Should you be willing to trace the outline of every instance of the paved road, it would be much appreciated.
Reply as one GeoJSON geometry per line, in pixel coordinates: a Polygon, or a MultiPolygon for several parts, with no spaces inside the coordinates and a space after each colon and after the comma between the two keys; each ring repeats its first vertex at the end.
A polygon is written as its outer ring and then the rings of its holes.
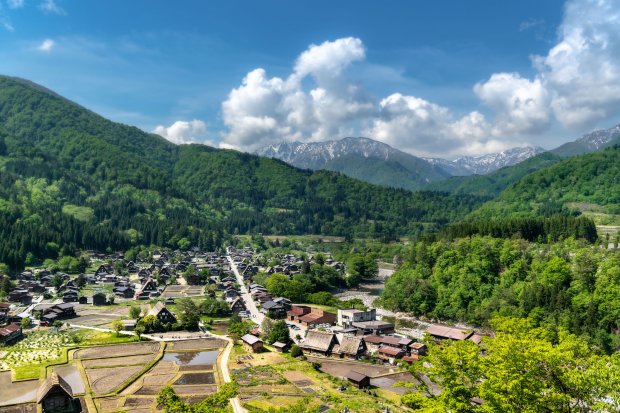
{"type": "Polygon", "coordinates": [[[240,287],[241,296],[245,304],[246,308],[250,313],[251,317],[250,320],[259,325],[261,324],[265,317],[258,309],[253,299],[249,293],[245,285],[244,280],[242,276],[239,272],[236,264],[229,253],[228,253],[227,258],[231,266],[231,268],[235,276],[240,287]]]}
{"type": "MultiPolygon", "coordinates": [[[[230,357],[230,353],[232,349],[234,344],[232,339],[226,336],[217,336],[220,338],[226,339],[228,343],[221,356],[220,366],[223,380],[227,383],[231,382],[231,377],[228,365],[228,361],[230,357]]],[[[242,406],[239,397],[229,399],[235,413],[248,413],[242,406]]]]}
{"type": "MultiPolygon", "coordinates": [[[[259,325],[261,324],[265,317],[265,315],[259,311],[254,300],[246,288],[244,280],[238,269],[236,264],[227,249],[228,254],[227,258],[235,275],[237,282],[240,286],[241,296],[246,305],[246,309],[250,312],[251,317],[250,320],[259,325]]],[[[298,334],[303,338],[305,335],[306,327],[301,325],[297,325],[302,329],[296,330],[290,327],[289,328],[290,337],[294,342],[299,343],[295,338],[298,334]]]]}

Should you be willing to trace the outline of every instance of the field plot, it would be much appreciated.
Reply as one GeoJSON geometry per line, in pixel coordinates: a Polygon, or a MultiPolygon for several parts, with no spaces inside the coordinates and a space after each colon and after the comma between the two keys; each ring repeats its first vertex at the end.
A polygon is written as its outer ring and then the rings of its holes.
{"type": "Polygon", "coordinates": [[[162,294],[162,297],[167,298],[178,298],[196,296],[202,296],[204,291],[204,286],[180,285],[171,285],[166,287],[166,288],[162,294]]]}
{"type": "Polygon", "coordinates": [[[95,369],[87,369],[86,374],[91,388],[96,395],[101,395],[106,394],[119,387],[142,370],[143,366],[126,366],[122,367],[101,368],[95,369]]]}
{"type": "Polygon", "coordinates": [[[169,343],[168,349],[176,351],[196,350],[222,348],[226,346],[227,342],[224,340],[216,338],[202,338],[204,339],[192,340],[177,341],[169,343]]]}
{"type": "MultiPolygon", "coordinates": [[[[125,411],[132,412],[157,410],[156,395],[167,385],[172,385],[176,392],[185,399],[202,400],[208,395],[216,392],[219,379],[217,373],[217,361],[221,348],[227,343],[223,340],[208,338],[167,343],[162,357],[145,373],[139,377],[116,396],[100,398],[96,401],[101,412],[125,411]]],[[[87,359],[82,362],[87,369],[87,374],[96,374],[100,371],[111,370],[93,380],[101,379],[109,374],[116,375],[115,368],[87,368],[91,366],[100,366],[124,363],[126,369],[131,368],[130,363],[146,363],[154,361],[157,353],[161,350],[158,343],[125,344],[125,349],[118,350],[112,345],[105,352],[111,356],[105,359],[87,359]],[[126,355],[131,351],[134,355],[126,355]],[[115,350],[113,355],[110,350],[115,350]]],[[[131,372],[115,382],[103,383],[108,387],[99,390],[109,391],[110,388],[118,388],[118,382],[126,383],[127,379],[132,376],[131,372]]],[[[88,358],[93,356],[92,352],[83,352],[79,357],[88,358]]],[[[146,364],[134,366],[142,369],[146,364]]],[[[133,375],[137,374],[140,370],[136,370],[133,375]]]]}
{"type": "Polygon", "coordinates": [[[362,370],[382,376],[386,374],[391,378],[384,384],[392,386],[395,378],[401,379],[400,372],[390,373],[390,368],[362,363],[341,363],[323,359],[317,361],[327,366],[330,371],[340,373],[337,377],[314,369],[310,362],[286,358],[284,362],[271,365],[234,370],[233,372],[240,386],[239,396],[244,406],[253,412],[268,412],[282,408],[302,405],[306,408],[319,408],[331,411],[343,411],[345,407],[355,413],[374,413],[385,410],[387,406],[392,413],[401,413],[411,411],[400,405],[399,396],[393,392],[389,393],[381,388],[375,391],[385,393],[386,397],[378,398],[353,387],[345,380],[340,379],[349,369],[362,370]],[[343,385],[347,388],[343,391],[338,389],[343,385]]]}
{"type": "Polygon", "coordinates": [[[137,343],[117,345],[103,346],[94,347],[80,350],[75,353],[75,358],[80,359],[102,358],[103,355],[106,358],[129,356],[144,354],[151,354],[159,352],[161,344],[158,342],[145,342],[141,343],[137,343]]]}
{"type": "Polygon", "coordinates": [[[145,364],[152,361],[157,357],[157,352],[152,354],[148,354],[132,356],[116,357],[97,359],[92,359],[84,360],[82,364],[83,364],[84,368],[95,368],[108,367],[127,366],[132,365],[145,364]]]}
{"type": "Polygon", "coordinates": [[[31,401],[35,401],[37,392],[39,385],[39,380],[32,380],[16,382],[12,382],[11,377],[11,371],[0,372],[0,405],[22,403],[31,401]]]}

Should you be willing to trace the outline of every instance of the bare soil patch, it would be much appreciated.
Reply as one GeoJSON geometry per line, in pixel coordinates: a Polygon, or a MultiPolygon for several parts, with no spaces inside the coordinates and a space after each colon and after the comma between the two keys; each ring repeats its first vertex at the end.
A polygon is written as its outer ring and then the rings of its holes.
{"type": "Polygon", "coordinates": [[[145,386],[164,385],[173,379],[177,375],[175,374],[165,374],[153,375],[147,374],[144,378],[143,383],[145,386]]]}
{"type": "Polygon", "coordinates": [[[322,371],[335,377],[344,377],[351,369],[371,377],[398,372],[398,369],[392,367],[356,362],[342,362],[319,359],[311,359],[320,363],[321,363],[321,371],[322,371]]]}
{"type": "Polygon", "coordinates": [[[151,375],[166,374],[172,372],[177,372],[176,365],[174,362],[163,361],[159,361],[149,372],[148,374],[151,375]]]}
{"type": "Polygon", "coordinates": [[[201,338],[203,339],[185,340],[181,341],[177,341],[170,343],[172,349],[176,351],[190,350],[213,349],[218,348],[225,347],[227,342],[224,340],[216,338],[201,338]]]}
{"type": "Polygon", "coordinates": [[[86,369],[86,374],[91,388],[95,394],[100,395],[108,393],[117,388],[139,372],[144,367],[140,366],[126,366],[124,367],[103,368],[95,369],[86,369]]]}
{"type": "Polygon", "coordinates": [[[109,398],[105,398],[99,399],[99,404],[101,408],[102,411],[117,411],[119,406],[118,407],[119,398],[117,397],[111,397],[109,398]]]}
{"type": "Polygon", "coordinates": [[[24,404],[9,406],[0,407],[0,413],[36,413],[37,411],[37,407],[36,403],[26,403],[28,404],[24,404]]]}
{"type": "Polygon", "coordinates": [[[194,385],[211,384],[215,384],[215,378],[213,373],[209,372],[202,372],[200,373],[187,373],[182,375],[174,384],[177,385],[194,385]]]}
{"type": "Polygon", "coordinates": [[[139,390],[135,392],[135,395],[157,395],[159,392],[164,386],[142,386],[139,390]]]}
{"type": "Polygon", "coordinates": [[[159,352],[160,346],[160,342],[143,342],[145,343],[122,344],[118,345],[102,346],[88,348],[80,350],[75,353],[74,357],[78,359],[89,359],[106,357],[109,358],[155,353],[159,352]]]}
{"type": "Polygon", "coordinates": [[[137,407],[140,406],[147,406],[152,404],[155,403],[155,398],[145,397],[147,398],[139,397],[128,397],[125,401],[124,407],[125,406],[137,407]]]}
{"type": "Polygon", "coordinates": [[[97,368],[102,367],[123,366],[127,366],[141,364],[145,364],[155,359],[156,354],[146,354],[142,355],[131,356],[121,357],[116,357],[97,359],[92,359],[83,361],[84,368],[97,368]]]}
{"type": "Polygon", "coordinates": [[[213,385],[209,386],[210,385],[179,385],[181,386],[174,385],[173,388],[177,394],[182,395],[195,395],[212,394],[217,391],[217,386],[213,385]]]}

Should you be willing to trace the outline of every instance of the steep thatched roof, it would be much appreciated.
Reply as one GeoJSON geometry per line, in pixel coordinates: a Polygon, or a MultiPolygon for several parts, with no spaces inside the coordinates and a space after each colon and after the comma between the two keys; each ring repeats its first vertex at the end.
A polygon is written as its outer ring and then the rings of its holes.
{"type": "Polygon", "coordinates": [[[73,397],[73,391],[69,384],[61,377],[54,371],[50,376],[39,389],[37,393],[37,403],[41,403],[50,391],[55,388],[59,388],[70,397],[73,397]]]}

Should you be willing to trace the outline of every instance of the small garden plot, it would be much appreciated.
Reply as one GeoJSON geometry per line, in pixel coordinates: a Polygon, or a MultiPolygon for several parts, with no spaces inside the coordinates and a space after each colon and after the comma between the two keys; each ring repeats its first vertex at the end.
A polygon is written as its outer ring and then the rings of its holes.
{"type": "Polygon", "coordinates": [[[234,372],[234,375],[239,385],[244,386],[271,385],[281,385],[289,383],[284,377],[269,366],[262,366],[260,367],[253,367],[234,372]]]}
{"type": "Polygon", "coordinates": [[[177,385],[194,385],[211,384],[215,384],[215,378],[213,372],[202,372],[198,373],[187,373],[182,375],[174,384],[177,385]]]}
{"type": "Polygon", "coordinates": [[[32,332],[27,335],[27,337],[10,348],[19,350],[24,349],[38,349],[45,348],[43,349],[65,347],[75,344],[72,338],[68,333],[62,332],[32,332]]]}
{"type": "Polygon", "coordinates": [[[103,355],[110,358],[116,357],[129,356],[144,354],[158,353],[160,349],[160,343],[156,342],[146,342],[144,343],[126,344],[106,346],[102,346],[79,350],[75,354],[75,358],[80,359],[86,359],[99,358],[103,355]]]}
{"type": "Polygon", "coordinates": [[[117,357],[97,359],[91,359],[83,361],[83,367],[88,368],[113,367],[118,366],[143,365],[152,361],[156,358],[157,354],[148,354],[142,355],[121,357],[117,357]]]}
{"type": "Polygon", "coordinates": [[[4,359],[0,361],[0,370],[6,370],[25,366],[38,365],[62,360],[67,349],[61,348],[51,348],[45,349],[36,349],[18,350],[9,352],[4,359]]]}
{"type": "Polygon", "coordinates": [[[102,368],[96,369],[87,369],[86,374],[91,388],[96,395],[106,394],[119,387],[130,379],[142,370],[143,366],[127,366],[123,367],[102,368]]]}

